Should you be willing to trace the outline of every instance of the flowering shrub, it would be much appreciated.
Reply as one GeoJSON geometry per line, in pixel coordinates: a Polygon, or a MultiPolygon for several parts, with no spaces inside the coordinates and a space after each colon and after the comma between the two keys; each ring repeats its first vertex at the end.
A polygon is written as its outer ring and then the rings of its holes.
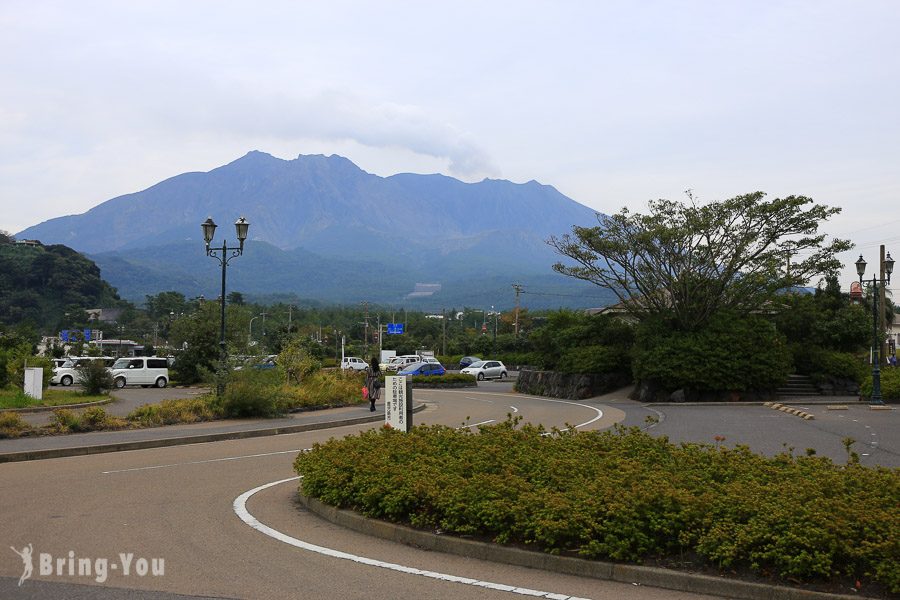
{"type": "Polygon", "coordinates": [[[498,543],[516,543],[547,552],[623,561],[673,558],[689,552],[720,568],[745,568],[760,574],[804,581],[842,579],[880,582],[895,592],[900,591],[900,521],[896,517],[900,473],[896,469],[864,468],[856,462],[839,466],[824,457],[782,455],[772,458],[756,455],[745,447],[730,448],[691,444],[675,445],[633,429],[604,432],[545,432],[542,428],[510,421],[480,428],[478,433],[441,426],[417,426],[408,434],[381,429],[316,445],[313,451],[298,455],[294,469],[303,476],[303,493],[339,507],[355,509],[368,516],[456,534],[488,537],[498,543]]]}

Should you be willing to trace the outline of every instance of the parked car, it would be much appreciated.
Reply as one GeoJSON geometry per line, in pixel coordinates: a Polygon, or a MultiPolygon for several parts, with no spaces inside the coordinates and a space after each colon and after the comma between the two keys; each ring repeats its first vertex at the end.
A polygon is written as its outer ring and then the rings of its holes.
{"type": "Polygon", "coordinates": [[[123,388],[127,385],[140,385],[146,387],[153,385],[159,388],[165,388],[169,381],[168,359],[164,357],[131,357],[129,358],[121,358],[115,361],[110,370],[116,388],[123,388]]]}
{"type": "Polygon", "coordinates": [[[342,359],[340,367],[345,370],[365,371],[368,367],[368,364],[362,359],[357,357],[353,357],[347,356],[342,359]]]}
{"type": "Polygon", "coordinates": [[[507,370],[504,364],[499,361],[476,361],[476,362],[461,370],[461,373],[475,375],[478,380],[497,378],[502,380],[508,376],[507,370]]]}
{"type": "Polygon", "coordinates": [[[413,363],[422,362],[422,358],[417,355],[403,355],[394,357],[384,368],[383,371],[398,371],[413,363]]]}
{"type": "Polygon", "coordinates": [[[458,369],[461,370],[469,366],[475,362],[481,361],[480,357],[472,356],[464,356],[459,362],[458,369]]]}
{"type": "Polygon", "coordinates": [[[409,375],[444,375],[446,371],[440,363],[435,360],[433,361],[413,363],[400,370],[398,374],[402,376],[409,375]]]}
{"type": "Polygon", "coordinates": [[[69,357],[65,359],[54,359],[54,365],[58,364],[57,361],[62,360],[62,364],[53,368],[50,383],[52,385],[58,385],[69,386],[75,383],[81,383],[81,373],[77,366],[82,365],[87,361],[102,361],[105,367],[111,365],[116,360],[111,357],[69,357]]]}

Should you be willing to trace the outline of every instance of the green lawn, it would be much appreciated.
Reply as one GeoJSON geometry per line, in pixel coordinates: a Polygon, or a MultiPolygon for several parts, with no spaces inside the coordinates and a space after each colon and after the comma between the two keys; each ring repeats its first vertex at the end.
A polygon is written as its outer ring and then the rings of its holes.
{"type": "Polygon", "coordinates": [[[109,396],[103,395],[85,395],[78,391],[68,390],[45,389],[43,393],[43,399],[39,401],[28,396],[18,389],[5,388],[0,391],[0,409],[35,407],[44,406],[59,406],[104,400],[109,396]]]}

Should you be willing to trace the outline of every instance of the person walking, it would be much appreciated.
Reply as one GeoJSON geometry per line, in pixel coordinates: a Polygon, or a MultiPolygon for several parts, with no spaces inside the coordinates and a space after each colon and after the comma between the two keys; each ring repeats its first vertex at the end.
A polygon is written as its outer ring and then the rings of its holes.
{"type": "Polygon", "coordinates": [[[377,399],[378,401],[381,384],[379,380],[380,370],[379,362],[374,355],[371,359],[369,368],[367,370],[366,386],[370,403],[370,411],[374,412],[376,410],[375,405],[377,399]]]}

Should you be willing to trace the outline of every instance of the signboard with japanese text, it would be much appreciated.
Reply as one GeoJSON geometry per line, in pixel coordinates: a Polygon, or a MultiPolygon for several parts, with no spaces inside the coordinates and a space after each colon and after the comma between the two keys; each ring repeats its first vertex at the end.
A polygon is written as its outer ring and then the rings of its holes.
{"type": "Polygon", "coordinates": [[[409,428],[409,420],[407,396],[407,378],[404,376],[385,376],[385,394],[384,398],[385,406],[385,424],[391,428],[406,432],[409,428]]]}
{"type": "Polygon", "coordinates": [[[387,323],[387,334],[404,334],[404,323],[387,323]]]}

